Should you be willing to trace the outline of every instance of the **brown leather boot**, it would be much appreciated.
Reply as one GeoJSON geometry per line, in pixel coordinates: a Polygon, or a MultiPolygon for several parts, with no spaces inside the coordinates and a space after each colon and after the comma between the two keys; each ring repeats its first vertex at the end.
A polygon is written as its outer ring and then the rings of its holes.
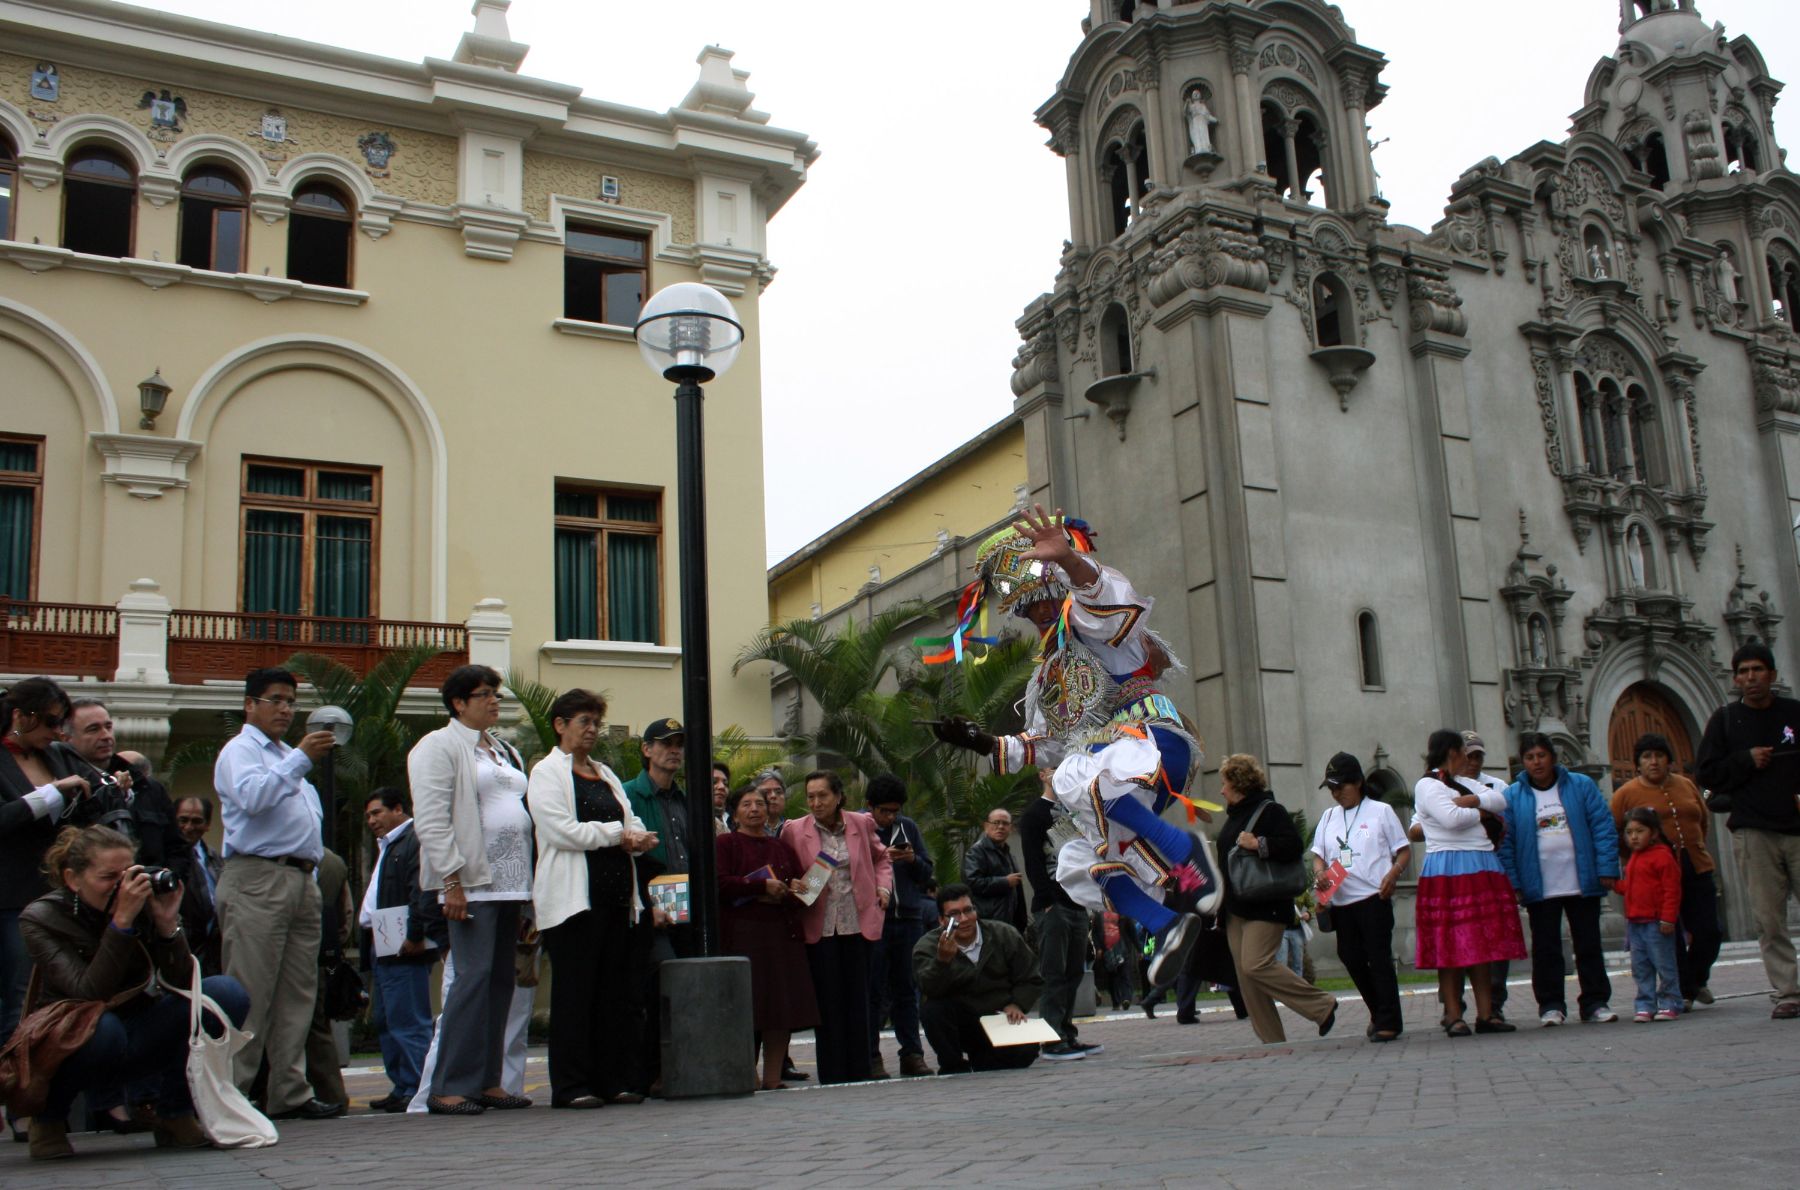
{"type": "Polygon", "coordinates": [[[163,1148],[189,1149],[210,1147],[211,1142],[193,1116],[178,1117],[159,1117],[155,1122],[154,1135],[156,1147],[163,1148]]]}
{"type": "Polygon", "coordinates": [[[34,1160],[49,1160],[72,1157],[75,1152],[67,1139],[67,1122],[52,1122],[35,1119],[30,1122],[29,1135],[29,1157],[34,1160]]]}
{"type": "Polygon", "coordinates": [[[921,1054],[901,1053],[900,1058],[901,1073],[903,1077],[931,1076],[935,1073],[921,1054]]]}
{"type": "Polygon", "coordinates": [[[877,1055],[870,1059],[869,1078],[875,1080],[884,1080],[889,1079],[890,1075],[881,1056],[877,1055]]]}

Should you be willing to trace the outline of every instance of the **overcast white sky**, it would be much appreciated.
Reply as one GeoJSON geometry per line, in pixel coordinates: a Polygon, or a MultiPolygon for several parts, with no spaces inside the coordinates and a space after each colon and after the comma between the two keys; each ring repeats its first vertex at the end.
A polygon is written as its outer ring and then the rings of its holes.
{"type": "MultiPolygon", "coordinates": [[[[770,254],[781,273],[763,299],[768,558],[776,562],[1008,412],[1017,314],[1052,283],[1067,226],[1064,169],[1033,120],[1079,41],[1086,0],[906,0],[888,4],[768,0],[683,0],[677,5],[618,0],[513,0],[511,34],[532,46],[523,73],[580,86],[590,95],[659,111],[678,103],[696,75],[695,54],[709,42],[731,48],[773,124],[807,132],[823,151],[808,183],[771,225],[770,254]]],[[[1594,63],[1617,46],[1617,0],[1339,0],[1361,43],[1387,54],[1389,98],[1370,114],[1378,166],[1394,221],[1429,228],[1459,172],[1487,155],[1508,156],[1539,140],[1563,137],[1594,63]]],[[[165,0],[155,8],[404,59],[448,57],[471,22],[467,0],[165,0]]],[[[1756,40],[1777,79],[1800,83],[1793,0],[1700,0],[1704,15],[1756,40]]],[[[1777,138],[1796,146],[1793,101],[1777,109],[1777,138]]]]}

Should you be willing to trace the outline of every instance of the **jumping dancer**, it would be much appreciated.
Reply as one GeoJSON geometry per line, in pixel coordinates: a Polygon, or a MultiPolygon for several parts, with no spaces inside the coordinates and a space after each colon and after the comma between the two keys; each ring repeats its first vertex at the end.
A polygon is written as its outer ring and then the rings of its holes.
{"type": "Polygon", "coordinates": [[[1054,793],[1083,833],[1059,852],[1057,879],[1076,902],[1097,913],[1109,907],[1140,922],[1159,938],[1148,976],[1159,988],[1173,982],[1201,930],[1198,916],[1170,907],[1169,899],[1186,900],[1201,914],[1215,911],[1221,885],[1205,841],[1159,817],[1172,800],[1187,804],[1190,821],[1206,812],[1183,793],[1204,759],[1198,732],[1155,684],[1163,672],[1180,666],[1165,643],[1145,625],[1154,600],[1138,593],[1124,575],[1095,561],[1090,527],[1039,507],[988,540],[978,550],[979,578],[962,592],[957,625],[950,637],[919,642],[943,647],[927,663],[962,660],[964,642],[993,643],[991,638],[969,635],[987,598],[995,599],[999,610],[1030,620],[1041,639],[1041,653],[1024,698],[1025,730],[1018,735],[991,736],[966,717],[954,716],[933,726],[939,740],[988,756],[999,774],[1031,766],[1054,767],[1054,793]]]}

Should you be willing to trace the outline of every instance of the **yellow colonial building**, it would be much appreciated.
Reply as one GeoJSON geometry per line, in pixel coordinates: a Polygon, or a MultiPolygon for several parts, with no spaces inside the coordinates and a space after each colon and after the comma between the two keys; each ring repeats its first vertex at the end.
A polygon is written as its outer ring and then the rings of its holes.
{"type": "MultiPolygon", "coordinates": [[[[769,125],[727,51],[708,46],[687,96],[666,112],[632,109],[518,72],[528,48],[509,37],[506,0],[482,0],[451,58],[402,62],[96,0],[0,0],[0,676],[47,672],[107,696],[129,745],[157,754],[170,737],[214,728],[247,669],[307,648],[362,666],[400,645],[430,641],[444,649],[422,682],[467,657],[553,684],[608,690],[615,723],[635,726],[680,708],[673,387],[644,368],[630,334],[641,301],[671,282],[704,280],[732,298],[748,339],[737,369],[709,389],[710,465],[713,588],[739,592],[764,573],[758,297],[774,273],[764,253],[766,223],[798,189],[818,151],[806,136],[769,125]]],[[[715,722],[761,731],[769,712],[765,679],[730,675],[732,649],[761,628],[765,608],[724,597],[713,604],[715,722]]]]}
{"type": "Polygon", "coordinates": [[[771,568],[768,573],[770,623],[800,619],[828,619],[880,589],[886,598],[922,598],[937,604],[972,578],[971,573],[954,580],[957,549],[966,543],[972,550],[988,532],[1004,526],[1023,502],[1027,477],[1025,433],[1018,418],[1008,415],[771,568]],[[952,585],[945,590],[936,573],[944,559],[952,560],[952,585]]]}

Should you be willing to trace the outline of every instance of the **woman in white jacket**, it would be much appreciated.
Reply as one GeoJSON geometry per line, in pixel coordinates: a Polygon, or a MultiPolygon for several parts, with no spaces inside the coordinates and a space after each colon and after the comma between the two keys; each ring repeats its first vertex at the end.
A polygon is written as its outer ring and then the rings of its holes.
{"type": "Polygon", "coordinates": [[[1477,1015],[1475,1033],[1504,1033],[1515,1029],[1493,1014],[1489,963],[1526,957],[1514,891],[1499,862],[1483,820],[1483,810],[1496,816],[1505,810],[1504,796],[1476,783],[1459,780],[1464,763],[1462,735],[1447,729],[1434,732],[1427,743],[1429,771],[1415,786],[1415,812],[1425,838],[1427,856],[1418,886],[1416,905],[1417,968],[1438,970],[1441,998],[1446,1007],[1445,1030],[1452,1036],[1469,1036],[1470,1028],[1461,1018],[1461,983],[1466,972],[1473,989],[1477,1015]]]}
{"type": "Polygon", "coordinates": [[[553,1108],[592,1109],[611,1103],[640,1103],[631,1016],[638,1007],[638,977],[627,969],[628,938],[641,910],[633,857],[657,844],[657,836],[646,831],[613,772],[590,756],[607,708],[602,697],[579,688],[560,695],[548,713],[560,744],[532,767],[527,794],[538,844],[533,893],[537,924],[552,967],[548,1056],[553,1108]]]}

